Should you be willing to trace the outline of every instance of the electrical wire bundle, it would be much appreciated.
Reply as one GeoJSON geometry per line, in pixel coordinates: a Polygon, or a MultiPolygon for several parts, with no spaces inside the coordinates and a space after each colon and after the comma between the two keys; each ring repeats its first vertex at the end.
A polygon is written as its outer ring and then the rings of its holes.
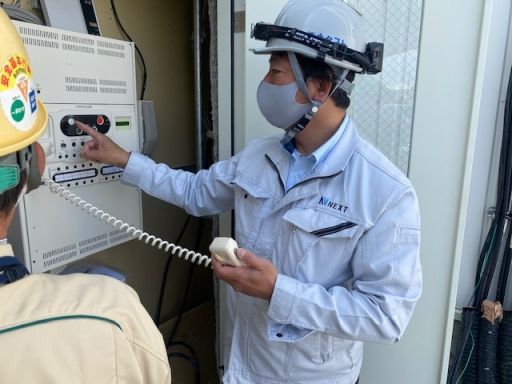
{"type": "MultiPolygon", "coordinates": [[[[183,341],[174,341],[175,336],[181,322],[185,310],[187,299],[191,286],[192,278],[194,270],[194,265],[189,262],[187,281],[180,308],[177,318],[169,335],[165,343],[169,360],[176,359],[182,359],[189,363],[194,372],[194,380],[195,384],[200,384],[200,363],[197,355],[194,349],[187,343],[183,341]],[[172,351],[177,347],[181,347],[181,349],[186,349],[188,353],[184,353],[179,351],[172,351]]],[[[166,286],[167,285],[173,254],[169,253],[164,269],[164,273],[161,284],[157,309],[156,313],[157,317],[155,323],[159,327],[168,321],[161,318],[166,286]]],[[[198,249],[201,235],[204,225],[204,218],[199,219],[199,227],[196,233],[196,236],[194,249],[198,249]]],[[[176,243],[180,243],[190,221],[192,216],[188,215],[183,227],[177,238],[176,243]]]]}
{"type": "MultiPolygon", "coordinates": [[[[496,372],[498,383],[511,383],[512,381],[512,311],[503,311],[503,317],[499,325],[499,337],[497,340],[497,351],[496,372]]],[[[499,279],[498,282],[496,300],[502,303],[505,301],[507,285],[509,276],[512,256],[512,248],[509,246],[506,251],[502,261],[499,279]]],[[[509,233],[508,244],[510,244],[511,236],[509,233]]]]}
{"type": "Polygon", "coordinates": [[[44,21],[34,14],[28,11],[21,8],[22,0],[17,0],[10,4],[5,4],[1,1],[0,4],[1,8],[6,12],[10,19],[20,21],[41,25],[45,25],[44,21]]]}
{"type": "MultiPolygon", "coordinates": [[[[497,191],[496,210],[479,257],[475,282],[475,287],[471,300],[471,304],[463,309],[462,318],[462,325],[460,330],[456,353],[449,371],[448,384],[496,384],[496,366],[497,344],[503,344],[503,340],[499,340],[502,335],[498,336],[499,324],[490,324],[482,315],[481,310],[482,304],[487,298],[497,264],[501,256],[502,262],[497,299],[503,302],[510,263],[510,249],[512,210],[512,154],[511,150],[512,142],[512,69],[508,84],[505,106],[503,132],[500,156],[497,191]]],[[[510,343],[512,347],[512,337],[510,343]]]]}
{"type": "MultiPolygon", "coordinates": [[[[143,56],[136,43],[134,43],[135,50],[139,56],[142,65],[143,77],[142,81],[141,90],[140,100],[144,100],[145,90],[146,90],[147,76],[147,69],[145,61],[143,56]]],[[[134,41],[125,29],[118,15],[114,0],[110,1],[114,17],[116,21],[122,32],[128,40],[134,42],[134,41]]]]}

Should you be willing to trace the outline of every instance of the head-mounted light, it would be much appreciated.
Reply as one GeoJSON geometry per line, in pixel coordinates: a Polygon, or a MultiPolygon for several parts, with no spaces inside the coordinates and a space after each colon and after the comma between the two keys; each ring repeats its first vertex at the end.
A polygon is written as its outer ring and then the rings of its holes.
{"type": "Polygon", "coordinates": [[[345,60],[357,64],[368,74],[375,74],[381,72],[383,59],[383,43],[371,42],[367,44],[365,53],[359,52],[348,47],[342,42],[337,42],[327,38],[308,32],[302,31],[298,29],[263,23],[258,23],[253,26],[250,36],[258,40],[267,41],[274,38],[287,40],[314,49],[318,52],[316,59],[320,61],[325,61],[326,56],[330,56],[338,60],[345,60]]]}

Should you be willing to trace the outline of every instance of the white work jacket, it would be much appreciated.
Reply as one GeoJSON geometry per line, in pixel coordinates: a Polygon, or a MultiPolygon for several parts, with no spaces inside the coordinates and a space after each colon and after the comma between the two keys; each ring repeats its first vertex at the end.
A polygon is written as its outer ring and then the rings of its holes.
{"type": "MultiPolygon", "coordinates": [[[[164,342],[161,334],[142,305],[136,292],[126,284],[106,276],[83,274],[60,275],[44,274],[33,274],[11,283],[0,286],[0,383],[23,384],[171,384],[171,372],[164,342]]],[[[14,255],[9,244],[0,245],[0,256],[10,256],[14,255]]]]}
{"type": "Polygon", "coordinates": [[[354,124],[349,121],[338,143],[311,176],[284,193],[291,155],[281,145],[277,137],[254,140],[241,152],[228,160],[219,162],[196,174],[170,169],[138,154],[132,153],[123,176],[124,181],[138,186],[148,193],[177,205],[193,215],[212,215],[234,208],[236,228],[235,238],[239,246],[273,262],[279,273],[270,302],[240,294],[228,286],[226,321],[223,325],[224,369],[223,383],[235,384],[327,383],[354,384],[361,368],[363,342],[396,342],[404,332],[421,292],[421,271],[419,255],[420,221],[416,195],[410,182],[390,161],[371,145],[358,136],[354,124]]]}

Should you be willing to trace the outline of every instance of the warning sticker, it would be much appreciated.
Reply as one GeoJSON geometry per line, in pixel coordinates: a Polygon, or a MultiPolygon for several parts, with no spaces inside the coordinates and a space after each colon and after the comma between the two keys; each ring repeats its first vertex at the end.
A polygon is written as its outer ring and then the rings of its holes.
{"type": "Polygon", "coordinates": [[[29,130],[32,126],[36,117],[37,109],[36,93],[32,78],[32,74],[30,66],[26,58],[21,54],[11,56],[0,66],[0,106],[4,115],[14,128],[23,131],[29,130]]]}

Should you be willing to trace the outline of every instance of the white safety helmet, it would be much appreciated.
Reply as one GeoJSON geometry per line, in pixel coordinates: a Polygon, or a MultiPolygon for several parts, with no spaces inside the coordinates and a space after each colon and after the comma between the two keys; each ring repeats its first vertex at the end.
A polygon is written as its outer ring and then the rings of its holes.
{"type": "Polygon", "coordinates": [[[257,54],[264,54],[278,51],[293,52],[322,61],[332,66],[360,73],[377,73],[381,71],[382,65],[383,43],[368,43],[365,36],[363,17],[353,8],[342,0],[291,0],[284,7],[273,24],[258,23],[253,27],[252,35],[255,39],[268,41],[265,47],[252,50],[257,54]]]}
{"type": "Polygon", "coordinates": [[[381,72],[383,57],[383,43],[369,42],[365,38],[363,17],[353,8],[344,1],[340,0],[291,0],[283,7],[274,24],[258,23],[252,27],[251,37],[268,42],[265,47],[252,50],[257,54],[268,54],[274,52],[286,52],[299,89],[303,95],[307,96],[312,106],[311,110],[289,126],[280,142],[284,145],[291,141],[297,133],[303,130],[321,106],[320,102],[311,99],[296,53],[327,64],[333,69],[337,77],[336,82],[331,91],[331,96],[338,88],[350,94],[354,85],[346,78],[350,72],[374,74],[381,72]]]}

